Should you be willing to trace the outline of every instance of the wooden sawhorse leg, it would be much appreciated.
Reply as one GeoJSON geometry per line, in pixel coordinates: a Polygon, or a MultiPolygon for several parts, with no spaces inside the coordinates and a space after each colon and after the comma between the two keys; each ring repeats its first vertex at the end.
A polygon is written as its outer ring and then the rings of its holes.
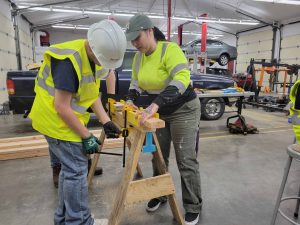
{"type": "Polygon", "coordinates": [[[154,138],[157,149],[154,160],[155,159],[160,171],[161,175],[149,178],[136,181],[133,181],[134,173],[137,167],[143,144],[145,137],[145,131],[138,130],[136,129],[131,133],[133,142],[130,149],[121,183],[117,192],[115,201],[109,219],[109,225],[118,225],[123,211],[125,206],[130,204],[148,200],[159,197],[164,196],[168,196],[173,215],[180,225],[184,225],[184,221],[176,201],[174,184],[171,175],[167,171],[155,133],[153,133],[154,138]]]}
{"type": "MultiPolygon", "coordinates": [[[[95,153],[93,158],[90,170],[88,174],[88,185],[89,187],[92,183],[92,180],[95,173],[96,168],[99,160],[100,154],[95,153]]],[[[99,152],[103,151],[102,150],[105,138],[105,134],[104,130],[102,130],[100,135],[99,139],[101,143],[101,145],[99,147],[99,152]]],[[[136,168],[138,176],[141,177],[143,177],[143,174],[141,169],[139,165],[139,163],[136,168]]],[[[127,141],[128,148],[130,149],[130,143],[131,142],[127,141]]]]}

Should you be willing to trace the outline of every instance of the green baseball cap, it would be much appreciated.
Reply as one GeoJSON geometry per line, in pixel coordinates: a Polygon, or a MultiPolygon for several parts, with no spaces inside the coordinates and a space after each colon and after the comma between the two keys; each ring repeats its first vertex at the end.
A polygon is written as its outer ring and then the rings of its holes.
{"type": "Polygon", "coordinates": [[[154,26],[152,22],[148,16],[140,14],[136,15],[131,18],[130,17],[129,23],[127,26],[127,28],[125,33],[127,40],[127,41],[131,41],[135,39],[139,36],[140,31],[147,29],[154,28],[154,26]]]}

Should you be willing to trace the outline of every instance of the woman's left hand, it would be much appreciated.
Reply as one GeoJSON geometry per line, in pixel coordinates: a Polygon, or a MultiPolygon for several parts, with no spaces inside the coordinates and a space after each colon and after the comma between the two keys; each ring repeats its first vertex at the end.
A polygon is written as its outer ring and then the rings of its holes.
{"type": "Polygon", "coordinates": [[[159,108],[157,104],[153,103],[149,106],[145,109],[146,110],[141,111],[141,117],[139,122],[141,126],[142,125],[143,125],[146,120],[152,117],[154,117],[155,113],[157,112],[159,108]]]}

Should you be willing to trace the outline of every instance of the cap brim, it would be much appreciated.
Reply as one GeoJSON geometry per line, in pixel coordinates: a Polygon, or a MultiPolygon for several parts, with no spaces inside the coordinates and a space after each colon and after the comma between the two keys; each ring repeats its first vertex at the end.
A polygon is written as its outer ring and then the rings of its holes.
{"type": "Polygon", "coordinates": [[[131,41],[134,40],[139,36],[140,32],[141,31],[132,31],[134,32],[125,33],[127,41],[131,41]]]}

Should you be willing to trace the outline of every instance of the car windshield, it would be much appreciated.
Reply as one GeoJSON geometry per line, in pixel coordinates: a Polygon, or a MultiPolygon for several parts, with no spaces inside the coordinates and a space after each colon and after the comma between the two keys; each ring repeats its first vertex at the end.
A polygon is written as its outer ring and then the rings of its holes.
{"type": "Polygon", "coordinates": [[[227,69],[219,68],[206,68],[206,73],[209,74],[222,75],[228,77],[232,77],[232,76],[231,72],[227,69]]]}
{"type": "Polygon", "coordinates": [[[132,68],[132,64],[134,56],[136,52],[137,51],[126,51],[124,57],[122,67],[123,70],[128,70],[126,71],[130,70],[131,72],[132,68]]]}

